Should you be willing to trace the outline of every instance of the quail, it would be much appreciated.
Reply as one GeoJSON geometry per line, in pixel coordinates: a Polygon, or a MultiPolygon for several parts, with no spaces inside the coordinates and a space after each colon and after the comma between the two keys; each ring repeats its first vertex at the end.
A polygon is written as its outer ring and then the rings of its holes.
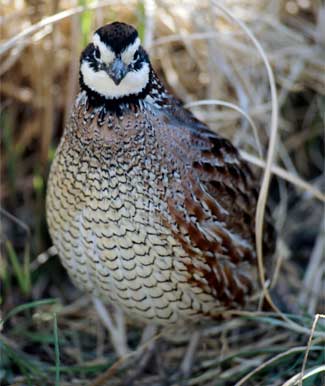
{"type": "MultiPolygon", "coordinates": [[[[258,185],[252,172],[231,142],[210,129],[183,106],[182,102],[166,89],[152,67],[147,53],[141,45],[136,29],[126,23],[114,22],[98,29],[94,34],[91,42],[82,52],[80,60],[80,89],[50,170],[47,194],[47,219],[51,237],[64,266],[77,287],[108,303],[116,305],[132,318],[144,323],[164,326],[196,322],[213,317],[228,309],[243,308],[258,288],[254,225],[258,190],[258,185]]],[[[273,251],[273,228],[269,220],[264,227],[264,251],[267,258],[273,251]]]]}

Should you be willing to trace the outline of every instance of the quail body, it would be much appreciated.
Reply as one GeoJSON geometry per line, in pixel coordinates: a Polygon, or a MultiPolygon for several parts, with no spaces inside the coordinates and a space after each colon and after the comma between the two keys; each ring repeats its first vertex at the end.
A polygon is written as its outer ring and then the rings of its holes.
{"type": "MultiPolygon", "coordinates": [[[[82,54],[80,61],[80,90],[51,168],[48,184],[47,201],[47,218],[51,237],[64,266],[77,286],[109,303],[116,304],[132,317],[141,321],[161,325],[180,323],[212,317],[229,308],[243,308],[257,287],[254,221],[258,191],[258,186],[249,167],[240,157],[235,147],[226,139],[213,132],[184,108],[181,102],[167,91],[152,68],[147,54],[140,44],[136,29],[126,24],[116,22],[100,28],[82,54]]],[[[268,256],[273,250],[272,227],[267,223],[264,234],[264,250],[268,256]]]]}

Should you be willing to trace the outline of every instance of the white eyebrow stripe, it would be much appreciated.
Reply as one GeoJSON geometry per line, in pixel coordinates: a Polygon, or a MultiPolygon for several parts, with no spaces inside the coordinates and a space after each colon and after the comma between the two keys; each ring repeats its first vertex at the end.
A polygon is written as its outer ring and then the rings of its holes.
{"type": "Polygon", "coordinates": [[[110,63],[114,60],[115,56],[115,53],[107,46],[101,40],[98,34],[96,32],[93,36],[93,42],[95,46],[97,46],[100,52],[101,58],[104,62],[109,63],[110,63]]]}
{"type": "Polygon", "coordinates": [[[140,45],[140,40],[138,36],[135,41],[131,45],[127,46],[125,50],[121,53],[122,60],[126,63],[129,64],[132,60],[134,56],[135,52],[136,52],[140,45]]]}

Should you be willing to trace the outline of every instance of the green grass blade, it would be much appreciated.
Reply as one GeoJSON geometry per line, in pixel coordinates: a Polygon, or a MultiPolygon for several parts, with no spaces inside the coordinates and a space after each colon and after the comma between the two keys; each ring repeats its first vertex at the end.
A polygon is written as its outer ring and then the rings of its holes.
{"type": "Polygon", "coordinates": [[[137,6],[137,30],[141,41],[143,42],[145,34],[145,9],[144,2],[143,0],[139,0],[137,6]]]}
{"type": "Polygon", "coordinates": [[[18,281],[19,287],[24,295],[28,295],[31,289],[31,285],[29,263],[29,254],[28,250],[25,252],[23,265],[20,263],[17,255],[11,243],[8,239],[5,244],[9,259],[13,268],[14,273],[18,281]]]}
{"type": "MultiPolygon", "coordinates": [[[[92,19],[92,12],[88,11],[85,11],[81,14],[80,19],[82,38],[82,47],[84,47],[88,44],[91,31],[92,19]]],[[[79,5],[84,6],[89,6],[91,2],[91,0],[79,0],[79,5]]]]}
{"type": "Polygon", "coordinates": [[[19,313],[28,309],[35,308],[39,306],[55,304],[59,303],[57,299],[42,299],[44,300],[35,301],[23,304],[16,307],[10,311],[4,317],[0,322],[0,327],[2,327],[6,321],[12,317],[13,316],[19,313]]]}
{"type": "Polygon", "coordinates": [[[55,353],[55,384],[56,386],[60,386],[60,358],[59,345],[58,330],[57,319],[57,315],[58,314],[54,313],[53,320],[54,341],[55,353]]]}

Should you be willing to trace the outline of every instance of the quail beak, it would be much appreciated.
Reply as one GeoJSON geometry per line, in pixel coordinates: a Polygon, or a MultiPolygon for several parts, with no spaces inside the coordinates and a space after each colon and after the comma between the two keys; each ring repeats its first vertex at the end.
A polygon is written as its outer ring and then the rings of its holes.
{"type": "Polygon", "coordinates": [[[118,86],[122,80],[126,75],[128,71],[127,67],[123,61],[119,58],[115,58],[112,63],[108,66],[107,72],[110,77],[114,82],[118,86]]]}

